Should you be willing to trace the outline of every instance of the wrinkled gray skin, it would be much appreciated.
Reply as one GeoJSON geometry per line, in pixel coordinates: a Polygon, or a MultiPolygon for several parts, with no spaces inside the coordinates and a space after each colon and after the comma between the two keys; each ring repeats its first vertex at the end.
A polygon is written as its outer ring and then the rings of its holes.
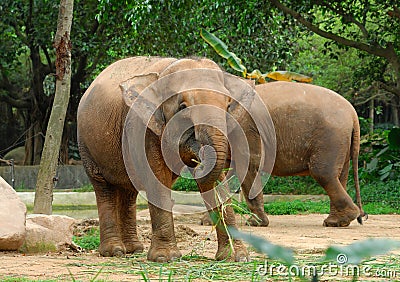
{"type": "MultiPolygon", "coordinates": [[[[334,227],[348,226],[356,217],[361,224],[365,214],[362,209],[358,176],[358,160],[360,140],[360,131],[357,113],[349,102],[338,94],[328,89],[309,84],[286,82],[273,82],[256,86],[256,91],[261,97],[268,109],[275,127],[277,149],[275,162],[271,174],[277,176],[302,176],[311,175],[326,191],[330,199],[330,213],[322,225],[334,227]],[[346,192],[346,186],[348,178],[350,159],[352,160],[355,183],[357,206],[346,192]]],[[[258,224],[262,226],[267,226],[269,222],[264,212],[263,205],[262,193],[249,200],[250,183],[243,182],[242,189],[249,207],[261,220],[258,224]]],[[[249,171],[250,179],[254,179],[255,171],[249,171]]],[[[256,226],[257,222],[253,219],[252,224],[256,226]]],[[[263,168],[267,171],[271,171],[270,169],[263,168]]],[[[251,122],[246,126],[252,126],[251,122]]]]}
{"type": "MultiPolygon", "coordinates": [[[[125,168],[122,152],[122,137],[125,119],[132,103],[145,87],[165,76],[183,70],[201,68],[219,70],[218,75],[212,72],[206,80],[211,83],[203,87],[208,89],[214,85],[226,90],[239,100],[241,94],[230,88],[225,75],[214,62],[206,59],[193,60],[189,59],[135,57],[118,61],[105,69],[93,82],[81,99],[78,110],[78,129],[79,147],[84,167],[95,189],[100,223],[100,254],[104,256],[120,256],[127,253],[143,252],[143,245],[138,239],[136,225],[136,199],[138,192],[132,184],[125,168]]],[[[230,108],[235,109],[240,107],[230,107],[233,102],[226,96],[203,90],[184,91],[165,102],[150,121],[146,133],[146,146],[147,159],[152,170],[156,176],[165,186],[170,187],[177,176],[172,173],[166,165],[162,155],[160,143],[162,131],[166,123],[182,108],[201,104],[212,105],[226,111],[230,108]]],[[[223,134],[214,128],[200,125],[180,138],[179,152],[181,159],[189,166],[195,166],[191,159],[198,159],[199,144],[212,146],[216,152],[216,162],[210,173],[197,181],[201,192],[211,190],[226,164],[228,152],[227,141],[223,134]]],[[[147,256],[149,260],[162,262],[172,260],[181,256],[175,238],[172,213],[151,203],[161,199],[168,204],[171,200],[170,193],[163,191],[159,198],[149,202],[152,230],[151,245],[147,256]]],[[[242,242],[237,240],[233,241],[234,251],[230,251],[229,239],[224,229],[217,225],[218,249],[216,255],[217,260],[226,259],[239,261],[248,260],[247,251],[242,242]]],[[[226,225],[235,226],[233,210],[228,206],[224,214],[226,225]]],[[[226,126],[226,114],[209,117],[226,126]]],[[[172,81],[185,90],[189,81],[172,81]]],[[[240,118],[240,111],[231,110],[231,114],[236,118],[240,118]]],[[[198,116],[194,115],[189,117],[195,124],[198,116]]],[[[206,168],[209,160],[202,160],[206,168]]],[[[216,207],[213,211],[218,211],[220,207],[216,207]]],[[[202,121],[208,121],[203,117],[202,121]]]]}

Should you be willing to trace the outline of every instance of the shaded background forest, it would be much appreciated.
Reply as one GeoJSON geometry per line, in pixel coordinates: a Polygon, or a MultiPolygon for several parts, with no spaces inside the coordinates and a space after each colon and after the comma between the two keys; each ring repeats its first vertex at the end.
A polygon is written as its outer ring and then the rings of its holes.
{"type": "MultiPolygon", "coordinates": [[[[60,163],[68,163],[68,159],[79,159],[76,141],[76,112],[80,98],[96,75],[109,64],[121,58],[140,55],[183,57],[192,56],[205,56],[216,61],[228,71],[232,71],[225,63],[201,38],[199,34],[201,27],[211,31],[229,45],[230,50],[237,54],[249,69],[258,69],[264,72],[276,70],[289,70],[312,76],[315,84],[329,88],[341,94],[354,105],[360,117],[365,157],[360,159],[372,169],[371,161],[386,145],[387,130],[399,125],[400,93],[400,12],[397,1],[342,1],[265,1],[173,0],[120,1],[106,0],[75,0],[71,39],[73,44],[71,97],[64,130],[60,159],[60,163]]],[[[59,0],[3,0],[0,5],[1,16],[0,27],[0,158],[15,147],[25,146],[25,165],[39,164],[55,89],[55,53],[53,45],[58,12],[59,0]]],[[[400,161],[396,150],[381,164],[380,172],[390,164],[389,175],[398,177],[400,161]]]]}

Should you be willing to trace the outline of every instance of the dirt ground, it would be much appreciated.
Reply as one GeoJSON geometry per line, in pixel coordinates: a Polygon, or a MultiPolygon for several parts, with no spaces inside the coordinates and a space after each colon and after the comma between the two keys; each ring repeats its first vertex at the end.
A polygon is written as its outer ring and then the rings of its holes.
{"type": "MultiPolygon", "coordinates": [[[[377,238],[390,238],[400,240],[400,215],[371,215],[364,225],[360,225],[356,222],[345,228],[326,228],[322,226],[323,219],[328,215],[313,214],[306,215],[269,216],[270,223],[269,227],[250,227],[242,225],[240,229],[268,239],[273,243],[292,248],[298,255],[322,253],[329,245],[349,244],[355,241],[372,237],[377,238]]],[[[67,250],[57,253],[37,254],[33,255],[14,252],[0,252],[0,280],[7,278],[26,278],[34,280],[42,280],[71,281],[75,280],[84,281],[91,281],[102,267],[103,269],[96,279],[110,281],[137,281],[142,278],[128,269],[135,264],[131,261],[137,259],[145,264],[145,254],[138,258],[104,258],[99,256],[96,251],[79,253],[67,250]],[[125,268],[115,266],[125,265],[125,268]]],[[[217,247],[215,231],[209,226],[203,226],[199,225],[201,214],[175,216],[175,228],[179,247],[183,255],[195,252],[199,255],[213,259],[217,247]]],[[[140,236],[144,243],[146,252],[150,244],[150,228],[148,212],[146,210],[138,213],[138,223],[140,236]]],[[[251,250],[250,256],[254,258],[258,255],[251,250]]],[[[239,224],[242,219],[238,218],[239,224]]],[[[400,280],[400,269],[398,275],[400,280]]],[[[397,251],[395,255],[400,255],[397,251]]]]}

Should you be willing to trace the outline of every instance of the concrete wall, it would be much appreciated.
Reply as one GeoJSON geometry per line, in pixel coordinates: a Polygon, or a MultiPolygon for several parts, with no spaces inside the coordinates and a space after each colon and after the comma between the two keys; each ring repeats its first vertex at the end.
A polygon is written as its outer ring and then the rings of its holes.
{"type": "MultiPolygon", "coordinates": [[[[91,183],[86,174],[82,165],[64,165],[58,167],[57,174],[59,180],[54,188],[63,189],[74,188],[78,188],[91,183]]],[[[31,189],[35,189],[39,167],[40,166],[14,166],[14,177],[15,181],[14,186],[16,188],[31,189]]],[[[0,176],[4,178],[12,186],[12,168],[9,166],[2,166],[0,169],[0,176]]]]}

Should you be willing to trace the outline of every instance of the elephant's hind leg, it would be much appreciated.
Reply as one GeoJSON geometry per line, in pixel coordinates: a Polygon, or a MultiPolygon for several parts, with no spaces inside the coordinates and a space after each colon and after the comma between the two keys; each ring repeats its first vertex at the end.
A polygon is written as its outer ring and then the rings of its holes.
{"type": "Polygon", "coordinates": [[[101,255],[106,257],[113,256],[122,256],[127,252],[121,238],[120,233],[117,215],[118,213],[118,205],[115,190],[116,189],[107,183],[94,180],[92,180],[96,196],[99,217],[100,227],[100,242],[99,251],[101,255]]]}
{"type": "Polygon", "coordinates": [[[350,196],[349,196],[339,180],[339,176],[337,171],[331,167],[325,166],[315,165],[310,167],[310,173],[313,178],[324,188],[328,195],[330,199],[330,212],[329,216],[325,219],[323,225],[330,227],[342,227],[347,226],[355,219],[359,216],[360,212],[359,208],[355,205],[350,196]]]}
{"type": "Polygon", "coordinates": [[[97,204],[100,226],[100,242],[99,251],[102,256],[123,256],[126,251],[120,236],[117,215],[117,202],[115,188],[108,183],[103,176],[100,169],[92,159],[86,147],[79,143],[81,155],[86,172],[94,188],[97,204]]]}
{"type": "Polygon", "coordinates": [[[338,178],[333,178],[328,181],[324,183],[324,188],[327,192],[330,199],[330,213],[328,217],[324,221],[323,225],[329,227],[342,227],[347,226],[355,219],[359,216],[360,212],[357,206],[355,205],[350,197],[341,185],[338,178]]]}
{"type": "Polygon", "coordinates": [[[347,189],[347,184],[349,172],[350,162],[351,161],[347,160],[345,162],[339,178],[341,184],[346,191],[347,189]]]}
{"type": "Polygon", "coordinates": [[[143,252],[143,244],[139,241],[137,232],[136,217],[136,202],[138,191],[132,186],[125,188],[120,188],[118,191],[119,222],[120,225],[119,228],[121,235],[121,237],[127,253],[138,253],[143,252]]]}

